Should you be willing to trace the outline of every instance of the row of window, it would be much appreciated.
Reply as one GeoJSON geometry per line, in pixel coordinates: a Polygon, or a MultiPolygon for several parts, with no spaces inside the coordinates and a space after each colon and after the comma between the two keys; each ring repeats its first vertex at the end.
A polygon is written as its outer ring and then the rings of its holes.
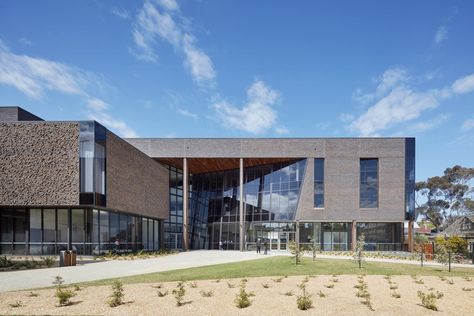
{"type": "MultiPolygon", "coordinates": [[[[360,158],[360,175],[359,208],[378,208],[378,158],[360,158]]],[[[324,208],[324,158],[314,158],[314,208],[324,208]]]]}

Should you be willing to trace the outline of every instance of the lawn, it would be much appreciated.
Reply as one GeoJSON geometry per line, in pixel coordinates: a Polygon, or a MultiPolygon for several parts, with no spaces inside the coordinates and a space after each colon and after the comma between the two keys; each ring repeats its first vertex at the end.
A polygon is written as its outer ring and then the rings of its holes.
{"type": "MultiPolygon", "coordinates": [[[[357,265],[353,260],[333,259],[318,259],[314,262],[309,258],[302,258],[301,264],[296,266],[291,258],[287,256],[278,256],[264,259],[252,260],[240,262],[168,271],[166,272],[145,274],[120,278],[121,281],[126,284],[138,283],[165,282],[181,280],[205,280],[271,276],[312,275],[330,275],[334,274],[341,275],[345,274],[390,275],[420,275],[439,276],[443,275],[450,276],[474,276],[474,269],[464,268],[453,268],[452,272],[448,272],[446,267],[421,267],[417,265],[407,264],[369,262],[363,263],[363,267],[360,271],[357,265]]],[[[112,283],[114,279],[108,279],[82,283],[85,286],[108,285],[112,283]]]]}

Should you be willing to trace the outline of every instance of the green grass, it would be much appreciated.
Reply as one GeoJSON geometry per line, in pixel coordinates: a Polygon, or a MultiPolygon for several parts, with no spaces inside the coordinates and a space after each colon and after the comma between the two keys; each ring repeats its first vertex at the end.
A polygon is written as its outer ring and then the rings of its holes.
{"type": "MultiPolygon", "coordinates": [[[[118,278],[125,284],[136,283],[146,283],[178,281],[227,279],[236,278],[268,276],[299,275],[334,275],[350,274],[395,275],[428,275],[439,276],[443,275],[456,276],[474,276],[474,269],[464,268],[454,268],[450,274],[445,267],[421,267],[416,265],[406,264],[367,262],[363,264],[363,269],[359,270],[356,263],[352,260],[322,259],[318,259],[314,262],[309,258],[302,258],[301,264],[297,266],[294,265],[294,260],[286,256],[280,256],[261,259],[232,263],[176,270],[118,278]]],[[[84,286],[111,285],[116,278],[80,283],[84,286]]]]}

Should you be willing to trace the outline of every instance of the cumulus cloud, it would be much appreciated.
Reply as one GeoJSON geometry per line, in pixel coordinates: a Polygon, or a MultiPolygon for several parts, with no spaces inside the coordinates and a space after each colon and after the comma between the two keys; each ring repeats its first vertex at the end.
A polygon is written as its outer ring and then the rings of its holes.
{"type": "MultiPolygon", "coordinates": [[[[377,135],[382,131],[392,128],[399,124],[417,119],[426,111],[436,108],[442,100],[448,99],[457,94],[467,93],[474,90],[474,74],[463,77],[457,80],[450,86],[439,89],[418,90],[409,85],[409,77],[406,72],[398,71],[390,71],[388,76],[383,76],[374,93],[374,104],[358,117],[351,121],[348,126],[351,131],[361,134],[363,136],[372,136],[377,135]]],[[[412,130],[422,130],[428,128],[434,124],[429,125],[420,123],[418,127],[415,125],[412,130]]]]}
{"type": "Polygon", "coordinates": [[[30,98],[38,100],[43,98],[46,93],[50,91],[56,92],[68,95],[74,95],[79,97],[84,101],[89,112],[89,118],[97,120],[109,127],[116,130],[122,135],[128,137],[136,137],[136,133],[122,121],[116,119],[106,112],[109,107],[107,103],[92,95],[89,90],[93,86],[103,86],[100,76],[66,64],[45,59],[16,54],[10,51],[9,48],[0,41],[0,83],[15,88],[30,98]]]}
{"type": "Polygon", "coordinates": [[[214,103],[213,107],[214,107],[223,126],[229,128],[236,128],[243,131],[255,134],[260,134],[272,128],[275,124],[277,120],[277,113],[273,107],[279,98],[279,93],[268,86],[261,80],[256,80],[247,91],[247,102],[241,107],[235,106],[226,101],[221,101],[214,103]]]}
{"type": "Polygon", "coordinates": [[[172,45],[176,52],[184,58],[184,65],[195,82],[201,85],[207,84],[211,84],[215,78],[216,74],[211,58],[201,49],[197,45],[197,39],[180,21],[186,18],[180,15],[178,3],[172,0],[160,0],[155,2],[146,1],[137,15],[133,30],[133,37],[136,48],[134,53],[140,60],[152,62],[156,62],[158,57],[155,51],[157,40],[160,39],[172,45]]]}

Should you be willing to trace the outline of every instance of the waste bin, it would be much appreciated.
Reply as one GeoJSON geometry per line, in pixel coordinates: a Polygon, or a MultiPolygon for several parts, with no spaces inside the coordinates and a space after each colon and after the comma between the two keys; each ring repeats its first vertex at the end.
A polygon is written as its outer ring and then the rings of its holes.
{"type": "Polygon", "coordinates": [[[77,254],[76,250],[72,250],[68,252],[70,252],[70,266],[76,266],[76,260],[77,254]]]}

